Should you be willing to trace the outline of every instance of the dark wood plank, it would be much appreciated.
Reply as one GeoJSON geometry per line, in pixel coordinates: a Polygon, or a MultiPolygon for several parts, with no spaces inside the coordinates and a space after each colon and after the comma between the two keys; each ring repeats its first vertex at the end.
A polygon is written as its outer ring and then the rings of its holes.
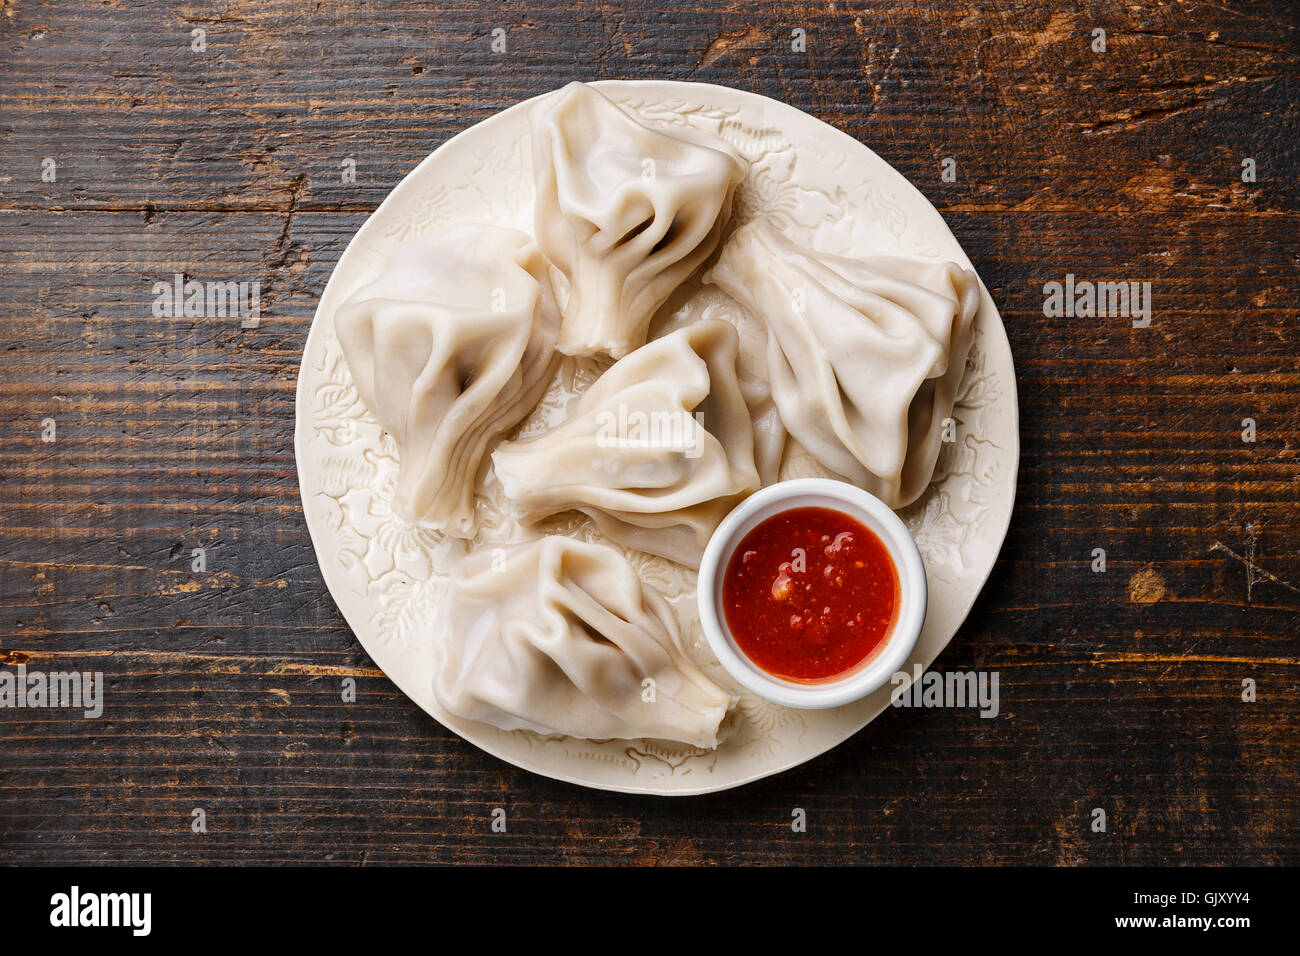
{"type": "Polygon", "coordinates": [[[1047,2],[822,4],[706,2],[668,13],[658,5],[236,2],[217,7],[24,1],[0,7],[0,669],[102,669],[109,684],[104,718],[88,721],[63,710],[0,710],[0,862],[1159,863],[1298,863],[1300,524],[1300,351],[1296,13],[1286,2],[1061,8],[1047,2]],[[805,767],[727,794],[673,801],[590,792],[516,771],[448,734],[397,692],[358,646],[323,587],[299,507],[292,447],[294,379],[315,301],[353,232],[401,177],[442,140],[504,107],[577,78],[665,77],[722,83],[780,98],[846,130],[896,165],[943,211],[1001,308],[1017,363],[1023,442],[1017,512],[993,580],[937,666],[998,670],[1003,712],[993,721],[956,711],[897,711],[805,767]],[[263,282],[264,321],[152,318],[150,285],[173,274],[263,282]],[[1153,282],[1154,323],[1044,317],[1042,284],[1066,275],[1153,282]],[[510,832],[491,835],[489,813],[506,808],[510,832]],[[190,548],[208,548],[208,571],[189,571],[190,548]],[[1107,809],[1109,833],[1090,832],[1091,808],[1107,809]],[[808,833],[790,832],[791,808],[808,810],[808,833]],[[208,811],[208,834],[190,832],[192,808],[208,811]],[[358,703],[340,701],[342,678],[358,680],[358,703]],[[1090,572],[1092,548],[1108,550],[1108,572],[1090,572]],[[808,53],[789,50],[792,28],[807,30],[808,53]],[[507,29],[508,53],[489,50],[493,28],[507,29]],[[357,183],[339,181],[342,158],[357,160],[357,183]],[[207,30],[207,51],[190,50],[191,29],[207,30]],[[1257,421],[1258,441],[1241,441],[1242,418],[1257,421]],[[1241,702],[1242,679],[1257,681],[1258,701],[1241,702]],[[956,158],[958,181],[942,182],[940,163],[956,158]],[[1242,158],[1256,160],[1258,181],[1241,181],[1242,158]],[[44,418],[57,421],[58,441],[39,440],[44,418]],[[56,182],[40,180],[45,156],[58,162],[56,182]],[[1090,49],[1096,27],[1108,31],[1105,54],[1090,49]]]}

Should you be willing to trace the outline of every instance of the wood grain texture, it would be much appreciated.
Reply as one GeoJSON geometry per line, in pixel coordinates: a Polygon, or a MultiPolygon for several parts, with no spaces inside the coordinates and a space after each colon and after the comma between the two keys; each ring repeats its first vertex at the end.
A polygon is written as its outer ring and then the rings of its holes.
{"type": "Polygon", "coordinates": [[[1300,460],[1298,20],[1294,4],[962,2],[648,4],[339,2],[0,2],[0,668],[104,671],[107,709],[99,721],[63,710],[0,710],[0,862],[1147,863],[1300,863],[1300,460]],[[1023,439],[1018,504],[1001,560],[975,609],[936,667],[1000,672],[1001,716],[946,710],[889,712],[836,750],[792,772],[729,793],[670,801],[591,792],[519,772],[448,734],[397,691],[360,649],[323,586],[300,510],[292,447],[295,375],[316,300],[349,238],[398,180],[443,140],[495,111],[575,78],[671,78],[721,83],[783,99],[863,140],[914,182],[944,214],[1001,308],[1017,365],[1023,439]],[[235,319],[154,319],[150,286],[178,271],[197,279],[262,281],[263,322],[243,331],[235,319]],[[1156,314],[1147,330],[1120,319],[1044,318],[1042,285],[1065,277],[1152,282],[1156,314]],[[493,807],[507,809],[508,833],[489,832],[493,807]],[[1092,807],[1107,809],[1108,833],[1090,831],[1092,807]],[[808,832],[791,833],[791,808],[807,810],[808,832]],[[193,808],[206,809],[209,833],[190,832],[193,808]],[[194,547],[207,548],[207,572],[189,571],[194,547]],[[1105,575],[1088,567],[1094,547],[1108,551],[1105,575]],[[358,681],[356,704],[339,699],[345,676],[358,681]],[[942,158],[957,159],[957,182],[940,180],[942,158]],[[808,52],[789,50],[794,27],[807,31],[808,52]],[[507,30],[507,53],[489,49],[495,27],[507,30]],[[356,159],[357,182],[341,183],[343,158],[356,159]],[[1257,161],[1257,182],[1241,181],[1243,156],[1257,161]],[[1257,681],[1258,701],[1241,702],[1242,679],[1257,681]],[[57,421],[57,441],[41,442],[42,419],[57,421]],[[191,29],[206,30],[206,52],[191,51],[191,29]],[[1257,421],[1257,442],[1242,442],[1242,419],[1257,421]],[[1108,31],[1105,54],[1090,49],[1096,27],[1108,31]],[[57,161],[57,181],[41,181],[43,158],[57,161]]]}

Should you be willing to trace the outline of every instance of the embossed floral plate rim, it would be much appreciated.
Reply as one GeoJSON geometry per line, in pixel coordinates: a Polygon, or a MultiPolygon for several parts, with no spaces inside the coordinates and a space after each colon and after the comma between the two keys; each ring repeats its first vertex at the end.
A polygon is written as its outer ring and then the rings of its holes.
{"type": "MultiPolygon", "coordinates": [[[[332,308],[363,281],[358,277],[376,262],[376,248],[398,241],[381,233],[385,225],[404,232],[414,217],[401,218],[402,210],[424,210],[447,195],[442,165],[464,167],[470,142],[479,142],[489,153],[503,142],[519,148],[522,134],[508,137],[511,125],[527,130],[527,111],[548,92],[503,110],[445,141],[399,182],[353,237],[330,276],[308,334],[296,392],[295,452],[305,517],[323,577],[341,613],[369,655],[395,685],[438,722],[481,749],[520,768],[573,784],[621,792],[684,796],[730,789],[795,767],[842,743],[889,707],[889,687],[859,703],[823,712],[798,712],[762,705],[744,714],[764,732],[744,744],[746,754],[734,754],[725,742],[718,752],[682,755],[642,742],[590,742],[505,732],[444,713],[433,696],[427,642],[397,642],[375,630],[375,609],[349,580],[356,568],[346,568],[342,525],[332,527],[322,460],[315,450],[321,431],[313,417],[315,390],[327,386],[332,308]]],[[[819,249],[824,232],[849,231],[824,244],[835,252],[862,245],[971,263],[939,214],[917,189],[869,148],[847,134],[791,106],[757,94],[709,84],[674,81],[605,81],[591,84],[656,123],[692,122],[704,117],[735,145],[758,150],[745,185],[766,175],[777,191],[770,206],[750,215],[769,215],[819,249]],[[794,172],[799,160],[826,163],[846,176],[866,170],[856,201],[835,176],[821,176],[826,189],[806,189],[794,172]],[[799,219],[802,206],[819,207],[828,218],[807,228],[799,219]],[[784,182],[780,161],[788,153],[784,182]]],[[[982,287],[975,348],[963,385],[963,402],[953,417],[976,426],[940,458],[952,466],[904,516],[926,555],[931,594],[930,617],[908,668],[931,665],[964,621],[994,566],[1012,515],[1019,458],[1018,419],[1014,370],[1004,327],[988,292],[982,287]],[[962,503],[975,506],[980,517],[954,531],[942,525],[962,503]],[[971,567],[966,566],[966,547],[978,550],[971,567]]],[[[451,221],[494,221],[531,230],[524,217],[508,223],[491,216],[453,216],[451,221]]],[[[385,456],[373,437],[364,448],[370,467],[385,456]]],[[[491,209],[500,201],[475,186],[491,209]]],[[[345,494],[333,499],[341,519],[345,494]]],[[[400,539],[391,545],[399,552],[411,546],[400,539]]]]}

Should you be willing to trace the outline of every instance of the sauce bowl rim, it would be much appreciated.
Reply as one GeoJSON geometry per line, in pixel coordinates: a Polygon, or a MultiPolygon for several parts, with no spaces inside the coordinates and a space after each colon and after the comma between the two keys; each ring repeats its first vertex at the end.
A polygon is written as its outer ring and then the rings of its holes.
{"type": "Polygon", "coordinates": [[[924,626],[928,596],[925,565],[913,538],[900,518],[881,499],[852,483],[826,478],[799,478],[774,483],[745,498],[723,520],[711,535],[701,561],[696,589],[700,622],[707,641],[722,667],[744,688],[774,703],[801,709],[824,709],[856,702],[885,686],[910,658],[924,626]],[[806,684],[785,680],[763,671],[739,649],[729,631],[721,605],[722,583],[734,552],[749,531],[771,516],[800,507],[824,507],[844,512],[867,526],[881,541],[895,566],[899,584],[899,604],[894,622],[881,647],[866,662],[840,679],[806,684]]]}

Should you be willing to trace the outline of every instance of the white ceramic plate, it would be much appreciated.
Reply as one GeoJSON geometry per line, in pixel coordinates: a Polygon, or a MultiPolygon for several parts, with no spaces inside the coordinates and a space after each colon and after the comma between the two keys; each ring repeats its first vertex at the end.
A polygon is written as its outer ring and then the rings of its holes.
{"type": "MultiPolygon", "coordinates": [[[[861,729],[888,706],[890,687],[854,704],[826,711],[794,711],[741,692],[739,730],[715,752],[645,741],[588,741],[501,730],[448,715],[433,697],[430,659],[432,615],[445,590],[446,570],[459,545],[429,529],[405,524],[389,508],[397,457],[392,442],[361,404],[333,332],[333,312],[353,291],[377,275],[389,250],[403,239],[460,222],[487,222],[531,231],[533,188],[527,112],[533,99],[502,112],[450,139],[404,178],[352,239],[325,289],[307,340],[297,388],[295,445],[304,510],[324,579],[347,622],[375,662],[419,707],[475,745],[523,769],[581,785],[627,792],[685,795],[729,788],[791,768],[827,750],[861,729]]],[[[876,251],[970,262],[935,209],[904,178],[865,145],[797,109],[755,94],[706,84],[659,81],[607,81],[593,84],[653,125],[696,127],[725,137],[751,164],[735,201],[734,224],[765,216],[793,238],[822,251],[850,255],[876,251]]],[[[933,483],[921,500],[901,513],[925,558],[930,595],[926,625],[907,668],[930,665],[960,626],[994,565],[1011,517],[1019,454],[1016,391],[1011,355],[1001,318],[985,290],[957,410],[957,440],[944,446],[933,483]]],[[[720,684],[735,688],[702,639],[695,608],[695,574],[663,560],[631,553],[644,578],[665,594],[677,609],[691,656],[720,684]]],[[[661,322],[712,314],[733,321],[752,350],[755,330],[732,302],[714,288],[691,285],[664,307],[661,322]]],[[[537,414],[523,425],[526,433],[554,419],[568,399],[585,389],[598,371],[592,364],[567,360],[537,414]]],[[[504,515],[498,489],[490,475],[480,485],[480,540],[507,540],[521,532],[504,515]]],[[[828,475],[796,446],[783,464],[782,478],[828,475]]],[[[586,519],[564,518],[543,529],[596,538],[586,519]]]]}

